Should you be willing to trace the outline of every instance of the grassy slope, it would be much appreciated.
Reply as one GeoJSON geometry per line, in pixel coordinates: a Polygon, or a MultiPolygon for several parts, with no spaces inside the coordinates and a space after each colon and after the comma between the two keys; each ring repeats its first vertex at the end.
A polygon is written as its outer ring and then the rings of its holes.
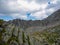
{"type": "Polygon", "coordinates": [[[39,42],[44,42],[44,41],[50,45],[51,45],[57,42],[57,44],[59,39],[60,41],[60,25],[53,27],[51,27],[40,32],[36,32],[32,34],[32,37],[35,38],[35,39],[41,41],[39,42]]]}

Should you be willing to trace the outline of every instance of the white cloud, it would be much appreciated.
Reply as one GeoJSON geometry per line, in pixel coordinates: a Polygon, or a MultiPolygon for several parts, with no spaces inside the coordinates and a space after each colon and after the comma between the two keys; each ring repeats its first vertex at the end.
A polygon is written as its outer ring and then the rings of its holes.
{"type": "Polygon", "coordinates": [[[27,19],[28,17],[27,16],[27,12],[31,12],[31,15],[29,16],[34,17],[37,19],[41,19],[45,18],[49,15],[55,11],[56,8],[56,10],[60,8],[60,4],[59,2],[58,4],[59,0],[49,0],[51,1],[45,0],[0,0],[0,15],[4,14],[2,15],[8,15],[14,18],[27,19]],[[51,4],[48,4],[49,1],[51,4]]]}
{"type": "Polygon", "coordinates": [[[17,13],[13,14],[10,14],[10,15],[13,19],[18,18],[23,19],[27,19],[27,16],[25,15],[21,15],[17,13]]]}
{"type": "Polygon", "coordinates": [[[17,2],[19,5],[20,6],[26,8],[24,9],[33,10],[38,10],[40,7],[39,3],[38,5],[35,1],[33,1],[30,3],[26,1],[22,0],[17,0],[17,2]]]}
{"type": "Polygon", "coordinates": [[[47,9],[46,12],[47,15],[51,15],[55,10],[54,8],[49,8],[51,9],[47,9]]]}
{"type": "Polygon", "coordinates": [[[43,10],[38,12],[37,12],[31,15],[32,16],[36,18],[37,19],[42,19],[47,17],[45,10],[43,10]]]}
{"type": "Polygon", "coordinates": [[[57,4],[58,0],[54,0],[50,3],[57,4]]]}

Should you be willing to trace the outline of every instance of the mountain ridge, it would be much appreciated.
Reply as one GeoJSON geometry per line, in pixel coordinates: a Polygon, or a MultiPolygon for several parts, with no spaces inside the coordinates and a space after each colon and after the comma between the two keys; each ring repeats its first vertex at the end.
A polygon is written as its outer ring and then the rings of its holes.
{"type": "Polygon", "coordinates": [[[54,23],[60,23],[60,9],[58,10],[46,18],[47,19],[41,20],[33,20],[35,21],[30,20],[26,21],[28,20],[15,19],[7,22],[7,23],[11,23],[17,26],[19,26],[23,28],[26,28],[34,26],[44,26],[56,24],[54,23]],[[52,23],[53,23],[54,24],[52,24],[52,23]]]}

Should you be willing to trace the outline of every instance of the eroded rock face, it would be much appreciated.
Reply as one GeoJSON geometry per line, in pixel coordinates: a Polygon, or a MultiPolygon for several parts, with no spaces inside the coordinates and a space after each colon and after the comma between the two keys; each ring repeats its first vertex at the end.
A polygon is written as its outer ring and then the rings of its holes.
{"type": "Polygon", "coordinates": [[[17,42],[12,40],[9,45],[18,45],[18,43],[17,42]]]}

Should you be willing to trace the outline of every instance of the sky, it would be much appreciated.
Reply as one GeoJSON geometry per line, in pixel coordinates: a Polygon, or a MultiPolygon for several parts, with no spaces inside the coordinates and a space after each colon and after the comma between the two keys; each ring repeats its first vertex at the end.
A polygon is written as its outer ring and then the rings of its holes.
{"type": "Polygon", "coordinates": [[[27,20],[41,20],[47,17],[57,10],[60,9],[60,0],[0,0],[0,19],[3,19],[7,21],[10,20],[16,19],[17,18],[27,20]]]}

